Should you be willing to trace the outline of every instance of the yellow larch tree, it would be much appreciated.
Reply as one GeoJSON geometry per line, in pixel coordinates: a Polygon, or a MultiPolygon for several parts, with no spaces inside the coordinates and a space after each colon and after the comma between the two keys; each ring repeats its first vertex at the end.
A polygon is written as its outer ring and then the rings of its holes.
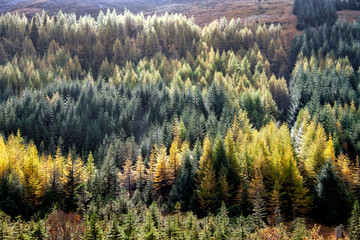
{"type": "Polygon", "coordinates": [[[215,172],[211,163],[212,162],[208,162],[205,167],[204,165],[203,177],[200,182],[199,187],[197,191],[198,199],[200,205],[203,210],[207,212],[210,210],[214,210],[213,208],[215,204],[214,203],[214,202],[217,198],[215,172]]]}
{"type": "Polygon", "coordinates": [[[197,173],[197,182],[200,184],[202,180],[202,179],[205,175],[205,169],[208,168],[209,168],[209,164],[211,164],[212,160],[212,151],[211,144],[209,136],[206,136],[203,142],[203,152],[199,162],[199,169],[197,173]]]}
{"type": "Polygon", "coordinates": [[[126,160],[125,160],[123,168],[123,172],[121,176],[121,187],[127,191],[129,194],[131,198],[132,195],[133,188],[134,182],[134,168],[132,158],[131,160],[130,154],[127,154],[126,160]]]}
{"type": "Polygon", "coordinates": [[[157,161],[155,173],[154,178],[154,186],[156,193],[164,197],[167,196],[170,190],[170,175],[168,165],[168,157],[166,152],[166,148],[163,146],[161,146],[157,154],[157,161]]]}
{"type": "Polygon", "coordinates": [[[180,136],[180,130],[179,126],[178,121],[176,118],[173,130],[174,138],[171,145],[170,149],[169,158],[169,164],[170,178],[171,184],[173,184],[177,178],[181,165],[181,156],[180,149],[181,145],[180,136]]]}
{"type": "Polygon", "coordinates": [[[8,171],[9,166],[8,155],[7,148],[4,140],[2,136],[0,136],[0,183],[2,182],[5,176],[6,171],[8,171]]]}

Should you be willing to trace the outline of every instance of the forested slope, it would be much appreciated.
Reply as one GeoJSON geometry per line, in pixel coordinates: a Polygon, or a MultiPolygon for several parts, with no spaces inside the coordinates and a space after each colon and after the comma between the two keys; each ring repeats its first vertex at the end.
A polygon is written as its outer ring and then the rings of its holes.
{"type": "Polygon", "coordinates": [[[143,17],[126,11],[123,15],[108,11],[95,18],[59,12],[56,16],[37,15],[31,19],[17,15],[5,14],[0,17],[0,151],[0,210],[0,235],[8,237],[71,238],[154,239],[168,238],[191,239],[263,238],[282,235],[284,239],[314,239],[319,233],[319,227],[307,231],[304,219],[334,227],[344,223],[351,236],[357,237],[360,188],[359,101],[358,23],[341,22],[304,31],[290,46],[280,25],[264,25],[222,18],[204,27],[179,14],[143,17]],[[293,221],[293,228],[286,229],[283,223],[293,221]],[[30,222],[22,223],[18,215],[30,222]]]}

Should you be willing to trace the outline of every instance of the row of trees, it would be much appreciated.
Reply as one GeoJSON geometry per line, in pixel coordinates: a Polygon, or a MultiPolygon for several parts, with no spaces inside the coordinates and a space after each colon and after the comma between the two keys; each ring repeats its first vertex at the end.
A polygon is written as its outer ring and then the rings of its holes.
{"type": "Polygon", "coordinates": [[[7,14],[0,17],[0,62],[3,63],[15,56],[30,57],[34,58],[47,56],[52,63],[50,54],[55,54],[59,49],[62,56],[55,57],[56,64],[72,59],[76,69],[80,67],[87,72],[91,72],[93,76],[98,77],[101,65],[104,61],[121,66],[128,61],[136,62],[145,57],[151,58],[159,52],[172,59],[180,59],[189,56],[195,57],[210,48],[221,51],[246,51],[255,47],[255,43],[262,53],[269,60],[275,74],[283,75],[287,73],[286,61],[280,58],[285,57],[284,47],[287,41],[282,35],[281,26],[260,26],[254,23],[244,24],[239,19],[228,22],[225,18],[215,21],[202,29],[191,20],[181,15],[150,16],[146,18],[142,15],[134,15],[129,12],[119,15],[115,12],[108,11],[106,15],[101,12],[96,20],[88,16],[80,16],[78,20],[74,14],[64,14],[60,12],[55,17],[49,17],[44,11],[42,15],[37,14],[30,22],[25,16],[7,14]]]}
{"type": "Polygon", "coordinates": [[[341,21],[331,26],[327,24],[316,29],[307,28],[302,35],[295,37],[292,43],[289,53],[289,58],[293,67],[297,60],[298,55],[299,55],[301,51],[303,56],[309,58],[313,55],[320,58],[324,58],[328,55],[334,58],[343,58],[347,57],[355,71],[359,70],[360,62],[359,55],[358,55],[360,44],[359,46],[360,34],[360,22],[349,23],[341,21]]]}
{"type": "MultiPolygon", "coordinates": [[[[4,136],[0,140],[0,208],[13,218],[20,214],[28,220],[36,213],[41,218],[53,208],[53,213],[45,220],[55,226],[60,218],[76,223],[73,232],[79,231],[90,239],[91,234],[101,234],[105,237],[111,228],[115,236],[140,237],[140,233],[161,238],[201,233],[203,238],[239,236],[235,229],[240,226],[244,238],[266,234],[283,234],[284,238],[291,236],[280,223],[301,216],[309,216],[328,225],[344,224],[350,216],[351,208],[360,197],[359,137],[358,62],[356,54],[359,24],[340,23],[306,31],[294,40],[288,57],[284,49],[286,42],[280,26],[264,26],[220,19],[201,29],[190,20],[180,15],[145,16],[128,14],[118,15],[114,12],[100,13],[97,20],[87,16],[78,18],[60,12],[57,16],[37,15],[30,21],[23,17],[8,14],[0,16],[0,58],[0,130],[4,136]],[[180,210],[193,212],[209,221],[200,229],[179,225],[180,210]],[[163,214],[153,213],[162,221],[154,228],[156,220],[144,216],[135,219],[134,213],[151,211],[157,207],[149,205],[155,200],[159,205],[163,214]],[[215,219],[236,219],[240,214],[251,217],[242,219],[232,227],[228,222],[214,223],[215,219]],[[283,75],[288,76],[288,58],[294,66],[288,85],[283,75]],[[265,224],[275,224],[279,227],[259,229],[265,224]],[[178,222],[171,223],[173,211],[178,222]]],[[[44,222],[24,224],[24,234],[43,233],[44,222]]],[[[5,230],[20,223],[2,221],[5,230]]],[[[59,227],[45,233],[49,236],[65,230],[59,227]]],[[[357,226],[357,217],[352,217],[353,226],[357,226]]],[[[202,221],[194,218],[194,226],[202,221]]]]}
{"type": "Polygon", "coordinates": [[[71,80],[71,74],[67,77],[67,70],[63,71],[57,63],[53,64],[60,70],[57,81],[53,79],[53,70],[41,70],[39,76],[48,71],[50,75],[39,85],[40,91],[31,86],[33,72],[39,73],[35,68],[33,61],[13,61],[0,68],[0,73],[5,77],[0,81],[4,89],[3,101],[0,105],[0,127],[6,136],[19,130],[28,138],[32,139],[41,152],[46,151],[55,155],[56,145],[62,145],[66,151],[74,145],[79,153],[88,154],[91,150],[98,160],[98,147],[105,137],[113,135],[122,138],[133,137],[145,152],[149,153],[151,144],[163,142],[169,147],[168,126],[177,116],[183,125],[186,140],[193,144],[197,139],[202,140],[207,132],[215,137],[219,130],[223,137],[236,112],[244,108],[255,127],[259,128],[272,119],[285,119],[289,98],[286,81],[271,74],[271,68],[260,52],[249,51],[241,58],[230,51],[221,53],[210,49],[208,53],[204,53],[189,61],[170,60],[160,54],[149,60],[141,60],[136,67],[129,63],[121,68],[104,63],[101,67],[100,74],[106,76],[106,80],[94,81],[91,75],[85,76],[83,80],[71,80]],[[154,139],[151,132],[157,130],[163,132],[154,139]],[[15,94],[12,89],[16,92],[23,87],[22,95],[15,94]]]}
{"type": "MultiPolygon", "coordinates": [[[[320,234],[320,227],[316,226],[308,230],[303,218],[296,219],[288,229],[283,223],[276,226],[260,228],[256,225],[255,216],[246,217],[241,216],[235,219],[229,218],[225,207],[223,206],[217,215],[212,215],[203,219],[199,219],[190,212],[184,213],[180,213],[180,205],[173,215],[165,215],[161,213],[161,208],[155,203],[147,207],[141,204],[134,205],[130,200],[124,201],[124,208],[118,213],[119,209],[114,210],[113,214],[108,218],[99,222],[100,216],[94,213],[83,218],[76,214],[55,210],[44,220],[25,222],[19,220],[13,221],[1,212],[0,219],[0,236],[4,238],[54,239],[199,239],[203,240],[212,238],[217,239],[310,239],[324,239],[320,234]]],[[[355,238],[359,235],[353,235],[355,238]]]]}
{"type": "Polygon", "coordinates": [[[197,141],[193,146],[183,139],[181,126],[176,120],[173,128],[171,145],[168,149],[163,145],[154,145],[149,156],[139,154],[134,158],[130,151],[126,154],[124,163],[117,162],[114,148],[111,143],[99,168],[95,166],[92,154],[88,155],[86,165],[72,150],[64,158],[59,147],[55,156],[46,155],[39,156],[34,144],[26,145],[22,137],[11,135],[7,141],[1,140],[2,151],[0,163],[1,189],[1,209],[14,216],[20,213],[29,216],[35,211],[41,210],[45,213],[50,205],[56,204],[66,210],[75,210],[83,214],[94,208],[100,208],[121,194],[126,194],[136,202],[152,203],[153,199],[166,206],[165,210],[170,211],[174,210],[178,201],[184,210],[191,210],[202,216],[217,212],[223,202],[233,216],[242,213],[246,215],[257,210],[260,220],[272,223],[280,216],[285,220],[314,213],[322,222],[332,225],[344,222],[349,215],[351,204],[358,200],[360,189],[360,162],[353,163],[346,155],[341,154],[336,158],[333,139],[327,136],[321,125],[310,119],[307,111],[301,113],[291,133],[287,126],[278,127],[273,121],[258,131],[253,130],[245,112],[240,112],[223,139],[219,134],[215,139],[207,135],[203,142],[197,141]]]}
{"type": "Polygon", "coordinates": [[[347,9],[354,10],[360,10],[359,1],[357,0],[346,0],[348,1],[335,0],[336,9],[339,10],[347,9]]]}
{"type": "Polygon", "coordinates": [[[293,12],[297,17],[298,21],[296,27],[297,29],[302,30],[308,27],[317,27],[326,24],[331,25],[335,23],[338,17],[336,11],[336,6],[334,0],[294,0],[293,12]]]}
{"type": "Polygon", "coordinates": [[[292,74],[290,81],[289,90],[291,98],[290,100],[289,115],[288,123],[293,123],[296,119],[298,112],[302,107],[306,107],[311,113],[313,113],[323,106],[329,104],[333,105],[336,103],[340,105],[348,104],[355,104],[355,106],[359,106],[358,95],[359,80],[347,58],[343,59],[334,59],[328,56],[320,59],[314,56],[307,58],[300,55],[292,74]]]}

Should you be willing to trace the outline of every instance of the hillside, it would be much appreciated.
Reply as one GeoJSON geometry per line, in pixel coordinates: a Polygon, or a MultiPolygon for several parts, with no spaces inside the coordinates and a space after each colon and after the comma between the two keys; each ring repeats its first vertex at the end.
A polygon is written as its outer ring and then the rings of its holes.
{"type": "Polygon", "coordinates": [[[76,239],[81,240],[134,239],[265,239],[360,239],[360,20],[360,0],[93,0],[24,0],[8,1],[0,0],[0,114],[0,239],[76,239]]]}
{"type": "Polygon", "coordinates": [[[194,17],[195,22],[201,26],[208,24],[214,20],[223,17],[230,18],[240,18],[246,21],[255,21],[261,23],[281,23],[290,40],[295,35],[299,33],[295,28],[296,22],[296,17],[291,13],[293,0],[276,0],[272,1],[268,0],[264,1],[260,4],[258,0],[243,0],[239,1],[231,0],[223,0],[219,1],[213,0],[185,0],[181,1],[165,0],[154,0],[150,1],[138,0],[133,1],[125,0],[116,1],[108,0],[98,0],[94,1],[90,0],[77,0],[73,1],[67,0],[63,1],[55,0],[21,0],[9,2],[5,0],[0,0],[0,6],[4,6],[0,10],[0,14],[7,11],[32,16],[36,13],[40,13],[44,10],[51,15],[55,14],[60,10],[64,12],[74,12],[78,15],[84,15],[89,14],[96,18],[100,10],[104,11],[114,9],[120,13],[127,9],[135,13],[143,12],[145,15],[160,14],[167,12],[172,13],[181,13],[188,17],[194,17]]]}
{"type": "MultiPolygon", "coordinates": [[[[223,17],[228,19],[235,18],[240,18],[247,22],[254,21],[263,24],[280,23],[282,26],[288,41],[301,32],[296,29],[296,16],[292,15],[293,0],[266,0],[262,1],[256,0],[223,0],[219,1],[215,0],[183,0],[179,1],[169,0],[121,0],[117,1],[111,0],[67,0],[63,1],[59,0],[16,0],[14,1],[0,0],[0,13],[11,12],[16,12],[30,16],[40,13],[44,10],[51,15],[55,14],[60,10],[64,12],[70,13],[74,12],[78,15],[84,15],[89,14],[95,18],[100,10],[105,11],[108,9],[115,10],[120,13],[127,9],[134,13],[138,13],[142,12],[146,15],[169,13],[181,13],[188,17],[193,17],[196,24],[203,26],[210,23],[214,20],[223,17]]],[[[339,18],[349,21],[354,21],[360,17],[360,11],[344,10],[339,12],[339,18]]]]}

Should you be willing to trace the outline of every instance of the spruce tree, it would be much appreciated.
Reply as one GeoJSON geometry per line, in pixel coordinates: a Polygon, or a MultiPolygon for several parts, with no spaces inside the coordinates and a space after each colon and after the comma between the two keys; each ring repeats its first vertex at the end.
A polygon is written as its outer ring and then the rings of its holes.
{"type": "Polygon", "coordinates": [[[90,218],[87,223],[87,230],[84,237],[84,240],[94,240],[101,239],[102,235],[101,230],[98,225],[98,217],[96,213],[93,213],[90,217],[90,218]]]}
{"type": "Polygon", "coordinates": [[[103,196],[115,196],[116,187],[117,173],[117,168],[115,164],[115,154],[114,149],[112,145],[110,145],[110,146],[100,170],[100,174],[102,181],[102,192],[103,196]]]}
{"type": "Polygon", "coordinates": [[[347,219],[349,209],[348,208],[348,195],[344,184],[339,176],[337,171],[334,166],[332,162],[328,161],[321,169],[317,177],[317,184],[315,188],[316,192],[316,211],[318,218],[326,224],[333,225],[339,224],[347,219]]]}
{"type": "Polygon", "coordinates": [[[359,240],[360,238],[360,210],[359,201],[356,200],[354,204],[350,219],[349,220],[349,238],[353,240],[359,240]]]}

